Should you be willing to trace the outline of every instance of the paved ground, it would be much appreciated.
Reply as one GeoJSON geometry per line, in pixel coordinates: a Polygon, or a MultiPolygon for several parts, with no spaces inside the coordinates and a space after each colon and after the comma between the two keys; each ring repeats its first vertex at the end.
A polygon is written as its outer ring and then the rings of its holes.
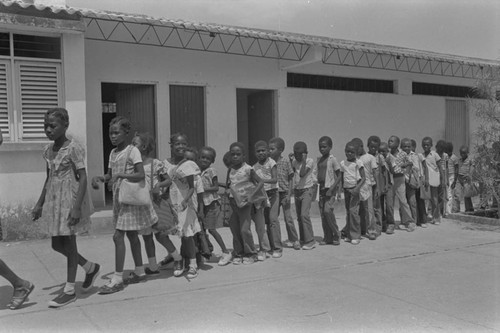
{"type": "MultiPolygon", "coordinates": [[[[323,246],[311,251],[296,251],[287,248],[283,257],[248,266],[234,266],[218,267],[215,262],[206,264],[197,279],[173,278],[171,268],[162,271],[161,275],[141,284],[128,286],[123,292],[105,296],[96,294],[97,287],[87,294],[78,293],[79,300],[61,309],[48,309],[47,302],[58,294],[65,278],[65,263],[61,256],[51,250],[49,240],[0,244],[1,257],[21,275],[35,282],[36,288],[24,308],[14,311],[5,308],[13,289],[4,280],[0,280],[0,331],[104,331],[111,330],[148,331],[152,330],[229,332],[233,331],[296,332],[322,331],[385,332],[453,332],[500,331],[500,227],[484,226],[446,220],[439,226],[433,226],[410,233],[400,231],[391,236],[385,235],[375,241],[364,240],[357,247],[344,242],[339,247],[323,246]]],[[[113,244],[109,233],[79,238],[79,246],[82,254],[101,263],[103,277],[97,278],[97,286],[103,285],[113,270],[113,244]]],[[[320,221],[316,217],[313,221],[316,234],[321,235],[320,221]]],[[[221,229],[227,242],[231,239],[229,229],[221,229]]],[[[126,268],[133,268],[131,256],[127,253],[126,268]]],[[[83,280],[83,271],[79,270],[78,280],[83,280]]],[[[344,216],[339,216],[340,225],[344,225],[344,216]]]]}

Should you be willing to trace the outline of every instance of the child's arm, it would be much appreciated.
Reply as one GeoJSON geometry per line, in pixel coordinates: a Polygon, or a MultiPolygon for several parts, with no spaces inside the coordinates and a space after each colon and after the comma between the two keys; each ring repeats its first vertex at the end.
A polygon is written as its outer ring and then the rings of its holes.
{"type": "Polygon", "coordinates": [[[342,182],[343,178],[343,173],[340,169],[335,171],[336,177],[335,181],[334,182],[330,187],[328,191],[326,192],[326,196],[335,197],[335,193],[337,192],[337,188],[338,184],[342,182]]]}
{"type": "Polygon", "coordinates": [[[380,193],[379,178],[378,180],[379,174],[379,170],[377,166],[376,168],[372,168],[372,174],[375,181],[374,187],[375,185],[374,195],[375,200],[376,198],[377,200],[380,195],[380,193]]]}
{"type": "Polygon", "coordinates": [[[203,197],[203,193],[197,193],[198,206],[197,215],[200,222],[203,226],[203,227],[204,230],[205,228],[203,224],[205,222],[203,221],[205,217],[204,212],[204,206],[203,197]]]}
{"type": "Polygon", "coordinates": [[[125,179],[132,182],[138,182],[145,179],[145,175],[143,163],[141,162],[137,162],[139,163],[134,164],[134,173],[128,174],[130,173],[118,173],[112,176],[111,180],[113,183],[120,179],[125,179]]]}
{"type": "Polygon", "coordinates": [[[276,165],[272,167],[271,172],[271,178],[266,180],[261,180],[264,182],[262,183],[275,184],[277,183],[277,167],[276,165]]]}
{"type": "Polygon", "coordinates": [[[303,162],[300,170],[299,175],[301,178],[306,176],[309,172],[311,169],[311,168],[306,166],[307,164],[307,155],[305,152],[303,155],[303,162]]]}
{"type": "Polygon", "coordinates": [[[429,169],[428,169],[426,161],[424,160],[422,163],[423,170],[424,176],[424,185],[427,190],[429,187],[429,169]]]}
{"type": "Polygon", "coordinates": [[[91,184],[92,188],[96,190],[99,189],[99,182],[105,183],[109,182],[112,178],[112,169],[110,168],[108,168],[108,172],[102,176],[94,176],[92,179],[91,184]]]}
{"type": "Polygon", "coordinates": [[[70,212],[69,221],[69,225],[75,225],[80,222],[81,214],[81,206],[83,202],[85,195],[87,187],[87,174],[85,168],[77,169],[79,186],[73,206],[70,212]]]}
{"type": "Polygon", "coordinates": [[[32,211],[32,217],[33,221],[34,221],[38,220],[41,216],[46,194],[46,188],[49,177],[49,169],[47,164],[46,169],[46,180],[45,180],[41,194],[35,206],[32,211]]]}
{"type": "Polygon", "coordinates": [[[359,193],[361,188],[365,182],[366,180],[364,167],[360,167],[359,170],[359,171],[361,178],[358,182],[356,187],[351,191],[354,193],[359,193]]]}
{"type": "Polygon", "coordinates": [[[188,185],[189,188],[186,196],[183,200],[180,205],[181,209],[181,211],[185,210],[187,207],[188,203],[195,191],[194,186],[194,175],[187,175],[186,178],[188,185]]]}
{"type": "Polygon", "coordinates": [[[212,186],[206,187],[204,187],[204,191],[207,192],[218,192],[219,187],[218,178],[216,175],[212,178],[212,186]]]}
{"type": "Polygon", "coordinates": [[[453,189],[455,188],[458,177],[459,166],[458,163],[454,165],[454,180],[452,184],[451,183],[451,188],[453,189]]]}
{"type": "Polygon", "coordinates": [[[254,169],[252,168],[250,172],[250,176],[251,180],[255,185],[256,183],[256,187],[254,191],[249,197],[251,198],[263,188],[264,184],[262,180],[256,173],[254,169]]]}

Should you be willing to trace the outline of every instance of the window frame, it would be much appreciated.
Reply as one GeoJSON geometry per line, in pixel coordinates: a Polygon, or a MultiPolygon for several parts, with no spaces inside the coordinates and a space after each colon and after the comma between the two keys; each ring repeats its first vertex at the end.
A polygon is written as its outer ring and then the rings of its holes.
{"type": "Polygon", "coordinates": [[[36,66],[54,64],[57,72],[57,83],[58,107],[65,107],[64,74],[64,63],[63,59],[64,49],[62,34],[25,31],[20,30],[18,31],[0,31],[9,34],[10,52],[9,56],[0,55],[0,62],[7,63],[6,85],[7,87],[7,121],[9,132],[3,133],[4,147],[9,148],[5,150],[27,150],[19,145],[32,145],[34,149],[40,149],[40,144],[49,142],[48,138],[35,138],[23,137],[23,118],[21,88],[20,73],[17,68],[22,64],[32,64],[36,66]],[[60,59],[40,58],[14,56],[14,34],[59,38],[61,44],[60,51],[60,59]],[[9,145],[13,147],[5,147],[9,145]]]}

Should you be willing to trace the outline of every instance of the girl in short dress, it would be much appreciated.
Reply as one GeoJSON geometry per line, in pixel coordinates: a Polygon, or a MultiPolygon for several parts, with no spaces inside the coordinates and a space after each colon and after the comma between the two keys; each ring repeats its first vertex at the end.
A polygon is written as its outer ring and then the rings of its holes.
{"type": "MultiPolygon", "coordinates": [[[[177,214],[178,218],[178,233],[181,238],[181,253],[182,257],[189,261],[189,266],[187,276],[190,279],[197,277],[198,273],[196,258],[197,251],[194,239],[194,235],[201,230],[200,224],[198,220],[198,205],[195,184],[195,177],[200,175],[200,169],[194,161],[188,160],[184,156],[187,146],[187,136],[183,134],[177,133],[171,136],[171,143],[172,157],[164,162],[172,182],[170,189],[170,199],[177,214]]],[[[174,276],[178,277],[182,275],[184,271],[184,266],[182,262],[175,261],[174,264],[174,276]]]]}
{"type": "Polygon", "coordinates": [[[111,182],[113,191],[113,220],[115,227],[115,232],[113,238],[115,245],[115,271],[110,281],[99,289],[99,294],[109,294],[124,290],[124,284],[142,283],[146,277],[142,261],[141,246],[138,235],[140,231],[146,230],[157,222],[157,217],[152,204],[146,205],[135,205],[123,204],[119,202],[119,192],[122,179],[134,182],[138,182],[145,179],[145,174],[141,154],[136,147],[127,144],[127,136],[131,129],[131,122],[126,118],[119,116],[112,119],[110,123],[109,134],[111,142],[115,147],[110,154],[108,172],[105,176],[97,176],[92,179],[92,185],[94,189],[99,189],[98,182],[111,182]],[[124,240],[125,234],[129,240],[135,267],[135,271],[130,274],[128,278],[123,279],[123,273],[126,249],[124,240]]]}
{"type": "Polygon", "coordinates": [[[52,237],[52,248],[67,257],[67,280],[62,293],[48,303],[50,307],[61,307],[76,300],[75,285],[76,274],[78,265],[82,266],[86,273],[86,278],[82,285],[82,290],[87,291],[91,288],[100,268],[98,264],[89,261],[78,253],[76,241],[76,235],[90,230],[90,216],[93,210],[87,189],[87,175],[85,169],[85,151],[76,141],[67,138],[66,134],[69,124],[69,118],[67,110],[63,108],[55,108],[47,110],[44,122],[45,132],[48,138],[54,142],[46,146],[43,152],[43,156],[47,164],[47,177],[39,199],[32,213],[33,220],[37,220],[43,215],[49,222],[49,233],[52,237]]]}
{"type": "Polygon", "coordinates": [[[172,257],[173,260],[181,260],[181,256],[177,251],[175,246],[169,238],[169,234],[175,234],[177,230],[172,214],[170,203],[166,200],[161,198],[160,192],[161,188],[170,186],[171,182],[163,162],[149,156],[154,149],[154,140],[150,134],[146,133],[137,133],[131,143],[140,150],[143,161],[145,175],[147,182],[147,187],[151,190],[153,199],[153,206],[158,217],[158,223],[142,232],[146,253],[148,257],[149,267],[145,269],[146,275],[157,275],[160,273],[157,261],[153,233],[158,242],[164,246],[168,253],[168,257],[172,257]]]}

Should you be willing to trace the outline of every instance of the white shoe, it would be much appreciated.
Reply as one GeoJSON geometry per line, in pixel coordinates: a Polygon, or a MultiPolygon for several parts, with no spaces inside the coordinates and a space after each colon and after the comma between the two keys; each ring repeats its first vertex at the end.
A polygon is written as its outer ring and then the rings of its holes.
{"type": "Polygon", "coordinates": [[[219,266],[224,266],[230,263],[232,259],[232,254],[230,253],[223,253],[218,263],[219,266]]]}

